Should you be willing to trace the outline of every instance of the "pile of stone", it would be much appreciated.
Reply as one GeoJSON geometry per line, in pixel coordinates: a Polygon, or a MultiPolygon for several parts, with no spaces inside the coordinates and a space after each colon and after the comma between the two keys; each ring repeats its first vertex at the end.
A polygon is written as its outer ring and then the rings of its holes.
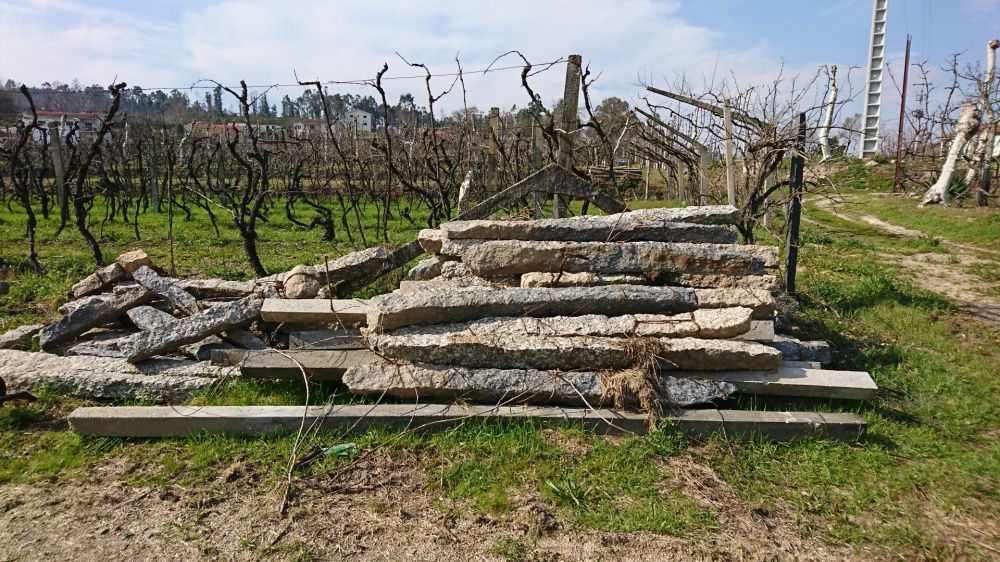
{"type": "Polygon", "coordinates": [[[183,400],[193,392],[216,385],[218,378],[233,371],[212,366],[208,359],[214,350],[268,350],[267,333],[255,328],[265,297],[311,298],[338,286],[339,282],[367,274],[379,267],[387,254],[380,248],[370,248],[317,266],[300,266],[288,272],[249,282],[214,279],[175,279],[165,276],[142,250],[131,251],[73,285],[68,294],[71,300],[58,309],[64,315],[51,325],[26,325],[0,335],[0,377],[12,388],[35,390],[45,387],[71,395],[102,399],[136,399],[164,402],[183,400]],[[30,352],[31,347],[41,348],[41,352],[30,352]]]}
{"type": "Polygon", "coordinates": [[[608,215],[526,221],[479,220],[446,222],[438,229],[420,231],[419,242],[432,256],[416,265],[397,291],[370,299],[365,337],[379,361],[347,369],[342,380],[353,393],[411,399],[442,399],[492,403],[524,403],[655,408],[688,406],[728,397],[737,387],[713,374],[728,371],[776,372],[785,356],[807,361],[830,352],[823,344],[798,345],[792,338],[774,346],[773,322],[778,254],[776,247],[737,245],[734,227],[738,211],[729,206],[652,209],[608,215]],[[755,327],[764,342],[752,341],[755,327]]]}
{"type": "Polygon", "coordinates": [[[381,248],[366,249],[326,262],[247,282],[167,277],[141,250],[128,253],[74,285],[60,319],[48,326],[25,326],[0,336],[0,375],[12,389],[50,388],[80,397],[175,402],[217,384],[221,377],[299,378],[302,373],[343,382],[353,394],[406,400],[631,408],[652,412],[715,401],[798,368],[829,362],[829,347],[823,342],[804,342],[774,333],[777,248],[736,244],[737,209],[725,205],[677,209],[651,209],[607,215],[527,221],[475,220],[449,222],[419,234],[419,244],[431,257],[420,262],[395,291],[362,302],[335,299],[381,275],[395,259],[381,248]]]}

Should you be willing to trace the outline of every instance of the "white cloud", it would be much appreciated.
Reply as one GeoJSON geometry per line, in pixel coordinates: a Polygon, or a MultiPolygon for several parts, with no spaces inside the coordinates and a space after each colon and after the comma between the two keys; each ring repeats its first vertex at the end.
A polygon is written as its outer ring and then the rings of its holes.
{"type": "MultiPolygon", "coordinates": [[[[233,83],[244,77],[251,84],[291,83],[294,69],[302,79],[371,79],[386,61],[390,66],[389,76],[420,74],[421,70],[407,67],[394,53],[428,64],[435,73],[454,72],[457,52],[466,70],[485,68],[498,54],[517,48],[534,62],[552,61],[575,51],[602,76],[593,89],[596,99],[609,95],[634,97],[640,77],[658,83],[684,73],[699,83],[705,74],[736,75],[744,84],[773,78],[781,62],[764,44],[735,45],[713,30],[688,23],[678,15],[678,0],[625,0],[617,3],[600,0],[508,0],[504,2],[352,0],[333,2],[311,0],[282,4],[261,0],[227,1],[189,8],[168,23],[108,9],[95,8],[70,1],[0,2],[0,52],[5,52],[4,74],[29,83],[77,78],[86,83],[109,83],[114,76],[133,84],[152,86],[186,85],[202,77],[233,83]]],[[[516,70],[466,77],[470,104],[480,107],[522,105],[527,101],[516,70]]],[[[561,97],[563,74],[561,65],[532,79],[533,85],[547,102],[561,97]]],[[[405,90],[414,93],[419,103],[426,103],[422,80],[386,81],[390,102],[405,90]]],[[[446,111],[462,105],[458,90],[440,102],[446,111]]],[[[452,79],[443,76],[432,81],[435,94],[446,88],[452,79]]],[[[331,86],[331,90],[375,93],[371,89],[331,86]]],[[[519,58],[508,57],[500,66],[519,65],[519,58]]]]}

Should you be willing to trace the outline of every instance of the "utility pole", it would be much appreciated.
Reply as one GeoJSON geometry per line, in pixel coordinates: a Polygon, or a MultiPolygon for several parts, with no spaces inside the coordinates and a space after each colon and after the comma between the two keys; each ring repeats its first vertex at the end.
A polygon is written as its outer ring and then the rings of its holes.
{"type": "Polygon", "coordinates": [[[911,39],[910,35],[907,35],[906,42],[905,58],[903,74],[903,79],[898,129],[896,157],[894,181],[892,192],[897,194],[900,190],[901,173],[902,169],[904,131],[906,102],[907,98],[908,73],[910,65],[911,39]]]}
{"type": "Polygon", "coordinates": [[[869,47],[868,70],[865,92],[865,111],[860,156],[866,159],[874,157],[877,153],[879,136],[880,112],[885,42],[887,22],[888,4],[889,0],[873,0],[873,12],[869,47]]]}

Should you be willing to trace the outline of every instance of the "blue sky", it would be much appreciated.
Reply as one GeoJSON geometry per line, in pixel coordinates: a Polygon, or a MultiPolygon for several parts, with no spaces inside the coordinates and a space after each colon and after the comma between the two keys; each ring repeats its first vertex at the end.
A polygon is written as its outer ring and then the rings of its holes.
{"type": "MultiPolygon", "coordinates": [[[[371,77],[387,61],[390,76],[413,75],[395,52],[443,73],[454,71],[457,52],[466,70],[483,68],[502,52],[518,48],[535,62],[552,60],[577,51],[602,75],[595,88],[596,97],[615,95],[635,100],[640,80],[661,84],[682,74],[697,79],[702,75],[733,73],[744,85],[769,80],[784,65],[786,74],[812,75],[824,64],[834,63],[844,68],[865,64],[872,0],[700,0],[626,0],[615,2],[596,0],[475,2],[458,0],[394,2],[390,0],[296,1],[166,1],[0,0],[0,79],[12,78],[32,84],[55,80],[106,84],[116,77],[135,86],[183,86],[205,77],[233,84],[245,77],[252,84],[293,83],[293,69],[303,78],[354,79],[371,77]]],[[[890,0],[889,59],[899,69],[906,32],[914,36],[914,58],[940,66],[952,52],[964,52],[967,60],[983,59],[986,41],[1000,35],[1000,0],[890,0]]],[[[467,78],[469,103],[480,107],[525,105],[517,70],[467,78]]],[[[547,101],[561,95],[561,72],[557,69],[535,77],[532,82],[547,101]]],[[[388,84],[390,102],[406,90],[425,100],[422,80],[398,80],[388,84]]],[[[455,109],[463,103],[458,91],[440,101],[444,109],[455,109]]],[[[439,78],[432,83],[435,95],[448,86],[451,79],[439,78]]],[[[372,90],[345,86],[337,89],[358,93],[372,90]]],[[[268,97],[275,103],[293,88],[268,97]]],[[[509,57],[501,65],[515,65],[519,60],[509,57]]]]}

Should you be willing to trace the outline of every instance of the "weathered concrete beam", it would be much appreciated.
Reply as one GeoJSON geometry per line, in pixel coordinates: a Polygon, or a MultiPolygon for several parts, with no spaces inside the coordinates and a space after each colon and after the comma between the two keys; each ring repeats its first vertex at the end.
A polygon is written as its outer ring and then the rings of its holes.
{"type": "Polygon", "coordinates": [[[12,390],[37,390],[49,388],[63,394],[90,399],[111,399],[148,400],[156,402],[171,402],[184,400],[194,392],[216,383],[221,371],[206,364],[183,360],[163,360],[151,361],[138,368],[119,358],[80,356],[59,356],[43,352],[37,353],[7,350],[0,352],[0,375],[12,390]]]}
{"type": "Polygon", "coordinates": [[[573,273],[564,272],[554,273],[531,272],[522,274],[520,278],[520,286],[525,288],[540,287],[567,287],[590,286],[623,284],[640,285],[651,284],[651,280],[643,275],[637,274],[623,274],[573,273]]]}
{"type": "Polygon", "coordinates": [[[650,214],[643,211],[637,211],[607,216],[586,215],[563,219],[547,219],[512,221],[490,220],[454,221],[442,224],[440,228],[446,239],[522,240],[527,241],[590,241],[601,242],[624,241],[647,241],[734,244],[738,241],[735,231],[725,226],[662,221],[648,218],[650,214]]]}
{"type": "Polygon", "coordinates": [[[248,281],[232,281],[220,279],[177,279],[175,282],[178,287],[199,299],[211,299],[216,298],[227,299],[236,299],[245,297],[255,292],[259,287],[256,283],[248,281]]]}
{"type": "MultiPolygon", "coordinates": [[[[587,430],[602,434],[646,433],[648,426],[645,414],[599,410],[525,406],[425,405],[372,405],[286,406],[183,406],[161,407],[100,407],[78,408],[68,418],[71,428],[80,435],[147,438],[180,436],[198,433],[247,435],[265,435],[298,431],[304,416],[307,426],[363,432],[374,427],[391,429],[428,431],[450,427],[469,421],[500,422],[507,420],[531,420],[538,423],[580,426],[587,430]]],[[[857,414],[828,414],[785,412],[765,412],[707,409],[684,411],[661,422],[699,439],[721,432],[731,438],[761,435],[775,442],[813,436],[849,442],[860,440],[868,426],[857,414]]]]}
{"type": "Polygon", "coordinates": [[[775,313],[775,300],[772,294],[768,291],[760,289],[734,288],[724,289],[694,289],[698,302],[698,307],[706,309],[720,308],[744,307],[753,309],[753,319],[768,319],[773,317],[775,313]]]}
{"type": "Polygon", "coordinates": [[[770,269],[776,268],[780,266],[779,248],[775,246],[749,245],[715,244],[704,244],[708,248],[715,248],[721,251],[730,250],[735,248],[742,252],[749,254],[761,260],[765,268],[770,269]]]}
{"type": "Polygon", "coordinates": [[[166,299],[178,309],[189,316],[197,314],[200,308],[196,299],[171,281],[159,275],[148,266],[141,266],[132,275],[133,279],[148,290],[166,299]]]}
{"type": "Polygon", "coordinates": [[[263,300],[255,295],[240,300],[216,305],[193,316],[178,320],[170,326],[171,330],[163,332],[141,332],[129,338],[120,345],[128,360],[134,363],[177,348],[183,345],[197,342],[211,335],[248,324],[259,317],[263,300]]]}
{"type": "Polygon", "coordinates": [[[615,286],[529,289],[518,288],[483,290],[475,288],[394,293],[375,297],[369,300],[368,326],[372,331],[390,330],[408,325],[458,322],[487,317],[539,317],[565,315],[646,313],[653,314],[687,312],[697,308],[692,289],[620,285],[615,286]]]}
{"type": "Polygon", "coordinates": [[[781,362],[781,354],[777,350],[755,342],[685,338],[621,338],[580,336],[570,337],[483,335],[450,331],[447,326],[429,326],[421,333],[411,329],[399,335],[395,332],[369,336],[369,345],[382,356],[411,362],[459,366],[572,371],[581,369],[600,370],[620,370],[653,363],[662,369],[703,370],[776,370],[781,362]]]}
{"type": "MultiPolygon", "coordinates": [[[[542,317],[492,317],[461,323],[435,326],[435,331],[452,333],[455,338],[478,337],[487,340],[493,338],[516,338],[520,336],[550,336],[557,337],[580,336],[621,337],[695,337],[709,339],[733,338],[750,330],[752,309],[747,308],[699,310],[671,315],[646,314],[642,313],[618,316],[595,315],[542,317]]],[[[410,335],[419,336],[428,333],[427,326],[409,326],[388,333],[393,336],[404,337],[410,335]]]]}
{"type": "Polygon", "coordinates": [[[90,299],[86,304],[74,309],[54,323],[42,329],[40,333],[40,344],[43,349],[49,349],[62,342],[70,340],[82,334],[92,328],[111,321],[125,314],[129,309],[149,302],[155,298],[155,294],[141,287],[136,287],[120,295],[101,295],[90,299]]]}
{"type": "Polygon", "coordinates": [[[703,274],[667,273],[659,274],[657,281],[663,284],[696,288],[734,288],[757,289],[768,291],[775,291],[778,287],[777,278],[772,274],[756,275],[725,275],[703,274]]]}
{"type": "Polygon", "coordinates": [[[261,350],[268,349],[268,345],[250,331],[244,328],[234,328],[221,333],[222,338],[238,347],[249,350],[261,350]]]}
{"type": "Polygon", "coordinates": [[[504,240],[494,241],[472,240],[446,240],[442,245],[441,254],[459,258],[472,273],[482,277],[516,275],[533,272],[584,272],[613,274],[632,273],[654,276],[662,272],[680,273],[746,275],[762,274],[764,264],[761,259],[742,250],[740,245],[716,245],[658,242],[551,242],[504,240]]]}
{"type": "Polygon", "coordinates": [[[767,345],[779,350],[786,361],[805,361],[818,362],[822,364],[828,364],[832,362],[832,350],[829,342],[823,341],[803,341],[793,337],[784,335],[777,335],[770,341],[766,342],[767,345]]]}
{"type": "Polygon", "coordinates": [[[305,299],[301,300],[285,299],[265,299],[261,311],[261,318],[268,322],[336,324],[346,327],[366,324],[369,311],[368,301],[353,299],[305,299]]]}
{"type": "Polygon", "coordinates": [[[784,364],[775,372],[744,371],[707,373],[703,372],[673,373],[677,376],[689,376],[699,378],[708,378],[715,381],[734,384],[740,393],[777,396],[810,397],[828,399],[868,400],[875,397],[878,387],[868,372],[859,371],[839,371],[785,366],[784,364]]]}
{"type": "Polygon", "coordinates": [[[404,280],[400,281],[398,291],[402,293],[420,291],[430,289],[451,289],[477,287],[487,290],[489,289],[510,287],[508,285],[498,285],[478,277],[460,278],[449,278],[440,277],[425,281],[412,281],[404,280]]]}
{"type": "Polygon", "coordinates": [[[7,349],[15,349],[30,346],[32,338],[45,326],[37,325],[26,325],[8,331],[0,336],[0,350],[7,349]]]}
{"type": "Polygon", "coordinates": [[[301,380],[303,368],[313,380],[326,380],[339,381],[347,368],[373,363],[379,358],[369,350],[289,350],[285,351],[269,349],[270,350],[250,351],[239,350],[233,351],[216,351],[212,353],[212,364],[216,366],[237,366],[242,377],[265,379],[284,379],[301,380]]]}
{"type": "Polygon", "coordinates": [[[450,280],[459,286],[480,286],[501,287],[503,286],[514,287],[520,286],[520,276],[504,276],[482,277],[476,276],[466,265],[459,261],[445,261],[442,265],[440,279],[450,280]]]}
{"type": "Polygon", "coordinates": [[[775,338],[774,320],[752,320],[750,331],[735,337],[744,340],[763,342],[769,342],[775,338]]]}
{"type": "Polygon", "coordinates": [[[126,315],[139,330],[148,331],[159,331],[168,329],[171,324],[177,320],[175,317],[168,313],[151,306],[138,306],[127,311],[126,315]]]}
{"type": "MultiPolygon", "coordinates": [[[[352,393],[371,396],[390,396],[404,399],[425,400],[447,399],[492,404],[529,404],[586,406],[595,408],[614,405],[615,399],[606,391],[604,374],[595,372],[566,372],[525,369],[502,369],[455,367],[436,365],[380,362],[348,369],[342,380],[352,393]]],[[[675,407],[685,407],[727,398],[736,389],[730,383],[719,383],[689,378],[663,377],[659,391],[665,403],[675,407]]],[[[634,397],[622,397],[628,406],[637,406],[639,401],[634,397]]]]}
{"type": "Polygon", "coordinates": [[[367,349],[366,340],[359,329],[341,329],[339,330],[314,330],[294,331],[289,333],[289,349],[321,349],[331,350],[354,349],[367,349]]]}

